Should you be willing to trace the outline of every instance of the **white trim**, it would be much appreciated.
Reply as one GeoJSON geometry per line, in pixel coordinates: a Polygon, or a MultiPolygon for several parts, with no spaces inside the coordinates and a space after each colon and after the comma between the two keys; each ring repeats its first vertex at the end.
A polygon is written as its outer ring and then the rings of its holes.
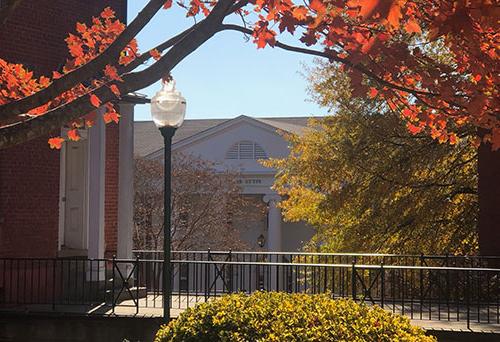
{"type": "Polygon", "coordinates": [[[104,121],[99,119],[89,133],[88,148],[89,163],[88,164],[88,185],[89,193],[87,201],[88,203],[88,225],[87,246],[89,258],[103,258],[105,245],[104,240],[105,236],[104,227],[105,223],[104,219],[105,201],[105,159],[106,133],[104,121]]]}
{"type": "MultiPolygon", "coordinates": [[[[178,150],[207,139],[231,129],[235,126],[239,124],[246,123],[265,130],[268,131],[277,136],[282,136],[277,132],[281,131],[277,128],[269,124],[261,122],[253,118],[246,116],[242,115],[232,119],[225,121],[220,124],[201,132],[181,140],[177,142],[172,145],[172,153],[178,150]]],[[[154,159],[162,157],[163,153],[163,148],[162,148],[143,157],[149,159],[154,159]]]]}
{"type": "MultiPolygon", "coordinates": [[[[58,252],[61,252],[65,239],[65,224],[66,216],[65,218],[66,200],[66,163],[68,150],[66,140],[62,145],[60,152],[60,166],[59,189],[59,207],[58,230],[58,252]]],[[[78,129],[79,133],[84,144],[85,144],[84,149],[85,150],[84,157],[85,158],[84,165],[84,189],[83,194],[84,196],[82,205],[84,205],[82,209],[84,218],[83,241],[85,247],[88,243],[88,207],[87,203],[89,187],[88,174],[89,157],[88,144],[88,129],[78,129]]],[[[68,128],[61,128],[61,135],[66,135],[68,128]]]]}
{"type": "Polygon", "coordinates": [[[59,210],[58,245],[58,251],[61,251],[61,248],[64,241],[65,212],[65,201],[63,200],[65,197],[66,173],[66,143],[63,143],[62,147],[60,151],[60,166],[59,189],[59,210]]]}
{"type": "Polygon", "coordinates": [[[132,254],[133,234],[133,223],[134,177],[134,161],[133,157],[134,141],[134,104],[120,104],[120,108],[121,118],[119,124],[119,141],[118,190],[117,246],[117,257],[121,259],[130,259],[134,256],[132,254]]]}

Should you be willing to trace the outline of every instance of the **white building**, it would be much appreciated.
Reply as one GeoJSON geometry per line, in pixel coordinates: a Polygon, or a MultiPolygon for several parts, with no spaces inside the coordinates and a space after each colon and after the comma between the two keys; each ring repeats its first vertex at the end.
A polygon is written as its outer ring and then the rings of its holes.
{"type": "MultiPolygon", "coordinates": [[[[296,251],[313,236],[314,230],[303,223],[292,223],[283,221],[280,210],[277,205],[281,198],[271,187],[273,183],[276,170],[264,167],[259,163],[258,159],[286,157],[289,152],[288,145],[280,131],[297,134],[302,134],[307,125],[308,117],[260,118],[254,118],[246,116],[240,116],[233,119],[210,119],[188,120],[177,130],[173,140],[172,151],[195,156],[208,161],[214,162],[222,168],[226,167],[232,170],[238,170],[242,178],[241,182],[243,194],[258,196],[268,205],[267,216],[252,228],[241,233],[242,240],[252,247],[257,247],[257,239],[261,234],[266,238],[264,248],[270,251],[296,251]]],[[[146,158],[163,159],[163,139],[152,121],[134,122],[135,135],[134,146],[134,152],[136,156],[146,158]]]]}

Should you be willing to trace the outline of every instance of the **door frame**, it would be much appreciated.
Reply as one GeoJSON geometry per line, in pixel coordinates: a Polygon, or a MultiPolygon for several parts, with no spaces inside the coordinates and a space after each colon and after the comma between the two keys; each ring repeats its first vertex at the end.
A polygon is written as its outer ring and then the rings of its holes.
{"type": "MultiPolygon", "coordinates": [[[[60,152],[60,168],[59,191],[59,214],[58,237],[58,243],[57,250],[59,256],[71,256],[69,255],[64,255],[62,247],[65,239],[66,201],[66,163],[68,150],[66,140],[62,145],[60,152]]],[[[88,228],[89,224],[88,209],[89,182],[88,177],[89,156],[88,145],[88,129],[79,129],[78,132],[84,144],[86,144],[84,166],[85,170],[84,175],[84,195],[83,206],[84,226],[83,233],[84,244],[88,251],[88,228]]],[[[67,135],[68,128],[63,128],[61,134],[62,136],[67,135]]]]}

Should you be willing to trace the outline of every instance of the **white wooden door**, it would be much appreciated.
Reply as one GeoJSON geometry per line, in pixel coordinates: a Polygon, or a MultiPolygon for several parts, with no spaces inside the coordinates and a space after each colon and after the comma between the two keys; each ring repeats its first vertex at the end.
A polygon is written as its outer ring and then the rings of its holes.
{"type": "Polygon", "coordinates": [[[79,249],[86,249],[86,173],[87,160],[86,151],[86,140],[78,141],[68,141],[66,147],[65,184],[65,209],[64,214],[65,218],[64,243],[64,248],[79,249]]]}

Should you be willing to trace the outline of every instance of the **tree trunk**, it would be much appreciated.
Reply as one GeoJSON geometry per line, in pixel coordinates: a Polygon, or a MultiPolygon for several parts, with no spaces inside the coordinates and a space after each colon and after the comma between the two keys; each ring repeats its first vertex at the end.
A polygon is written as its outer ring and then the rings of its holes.
{"type": "Polygon", "coordinates": [[[500,256],[500,150],[492,151],[490,144],[482,144],[479,148],[478,165],[479,180],[478,183],[479,205],[479,218],[478,227],[480,254],[486,256],[491,256],[493,255],[500,256]]]}

